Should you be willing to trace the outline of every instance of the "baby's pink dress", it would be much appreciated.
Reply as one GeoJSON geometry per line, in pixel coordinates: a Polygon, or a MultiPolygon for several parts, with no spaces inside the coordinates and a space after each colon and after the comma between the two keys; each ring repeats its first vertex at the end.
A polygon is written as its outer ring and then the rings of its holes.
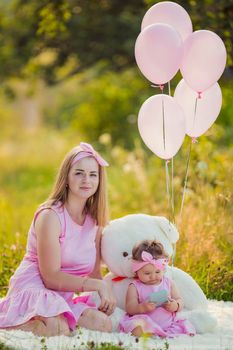
{"type": "MultiPolygon", "coordinates": [[[[174,337],[183,334],[194,335],[196,332],[194,328],[190,322],[184,319],[179,319],[176,314],[176,312],[172,313],[166,310],[162,307],[158,307],[151,312],[144,314],[139,314],[131,316],[127,314],[124,315],[120,322],[119,326],[119,330],[127,333],[131,333],[134,328],[140,325],[145,333],[151,333],[156,336],[165,337],[174,337]]],[[[163,277],[161,283],[157,285],[147,285],[136,279],[132,282],[135,286],[137,290],[138,294],[139,303],[147,301],[150,293],[159,291],[164,289],[168,291],[169,298],[171,294],[171,281],[168,277],[163,277]]]]}
{"type": "MultiPolygon", "coordinates": [[[[9,289],[6,297],[0,300],[0,328],[19,325],[24,323],[37,315],[47,317],[51,317],[63,314],[67,318],[70,329],[74,330],[80,316],[85,309],[90,308],[96,308],[95,304],[91,303],[88,298],[74,298],[74,292],[67,292],[57,291],[46,288],[42,280],[38,265],[37,248],[37,242],[34,225],[36,219],[39,214],[46,207],[41,207],[36,213],[29,231],[26,253],[21,263],[10,280],[9,289]]],[[[95,243],[96,233],[98,228],[90,216],[87,214],[83,226],[76,224],[69,215],[65,207],[59,204],[52,207],[52,209],[57,215],[60,221],[61,227],[61,233],[59,238],[61,251],[61,271],[78,276],[88,276],[93,270],[96,259],[96,247],[95,243]]]]}

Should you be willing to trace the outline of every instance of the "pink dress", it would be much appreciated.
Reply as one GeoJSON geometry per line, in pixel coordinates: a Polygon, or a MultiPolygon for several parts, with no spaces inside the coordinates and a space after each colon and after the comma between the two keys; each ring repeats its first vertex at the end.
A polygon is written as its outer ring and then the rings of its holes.
{"type": "MultiPolygon", "coordinates": [[[[21,263],[10,280],[9,289],[6,297],[0,300],[0,328],[19,325],[26,322],[37,315],[48,317],[56,316],[63,313],[67,319],[70,329],[75,329],[78,320],[83,311],[88,308],[97,308],[94,304],[90,302],[88,298],[79,297],[75,299],[74,292],[65,292],[52,290],[45,287],[40,274],[37,255],[37,241],[34,226],[35,220],[40,212],[46,208],[42,206],[36,213],[29,231],[26,253],[21,263]]],[[[88,214],[82,227],[72,220],[64,206],[56,205],[52,208],[59,218],[61,226],[61,233],[59,238],[61,250],[61,271],[78,276],[87,276],[92,272],[95,265],[96,255],[96,247],[95,243],[96,233],[98,228],[88,214]]]]}
{"type": "MultiPolygon", "coordinates": [[[[119,330],[128,333],[132,332],[132,330],[138,326],[142,327],[144,333],[151,333],[156,336],[165,337],[174,337],[183,334],[193,335],[196,333],[194,328],[190,322],[184,319],[179,319],[176,314],[176,312],[172,313],[166,310],[162,307],[158,307],[154,310],[145,314],[139,314],[131,316],[127,314],[124,315],[120,322],[119,326],[119,330]]],[[[139,303],[147,301],[150,293],[166,289],[170,298],[171,292],[171,281],[168,277],[163,277],[161,283],[157,285],[147,285],[136,279],[132,282],[135,286],[137,290],[138,294],[138,299],[139,303]]]]}

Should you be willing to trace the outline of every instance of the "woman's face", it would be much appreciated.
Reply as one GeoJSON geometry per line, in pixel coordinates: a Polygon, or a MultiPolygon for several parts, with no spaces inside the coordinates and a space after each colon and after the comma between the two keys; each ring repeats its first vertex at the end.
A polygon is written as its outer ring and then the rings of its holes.
{"type": "Polygon", "coordinates": [[[87,199],[93,195],[96,191],[98,187],[99,183],[99,166],[96,160],[92,157],[85,157],[76,162],[71,168],[68,175],[68,184],[69,192],[78,197],[83,199],[87,199]]]}

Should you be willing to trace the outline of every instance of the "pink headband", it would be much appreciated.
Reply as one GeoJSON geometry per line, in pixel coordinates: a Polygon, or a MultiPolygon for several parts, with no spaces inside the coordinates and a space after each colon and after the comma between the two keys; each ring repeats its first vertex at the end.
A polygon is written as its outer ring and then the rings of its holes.
{"type": "Polygon", "coordinates": [[[100,166],[107,166],[109,165],[94,149],[91,145],[87,143],[82,142],[81,141],[80,146],[82,150],[82,151],[79,152],[74,158],[71,164],[71,166],[78,161],[83,158],[92,156],[97,162],[100,166]]]}
{"type": "Polygon", "coordinates": [[[132,268],[134,272],[138,271],[140,269],[145,266],[145,265],[150,264],[154,265],[158,270],[164,270],[166,267],[168,263],[168,259],[164,258],[158,259],[154,259],[152,255],[149,252],[143,251],[141,255],[141,257],[142,261],[138,261],[134,260],[132,262],[132,268]]]}

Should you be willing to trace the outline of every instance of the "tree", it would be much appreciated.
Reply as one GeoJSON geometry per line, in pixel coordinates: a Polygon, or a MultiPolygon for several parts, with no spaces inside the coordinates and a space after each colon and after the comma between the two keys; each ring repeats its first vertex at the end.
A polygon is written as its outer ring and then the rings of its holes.
{"type": "MultiPolygon", "coordinates": [[[[0,76],[2,81],[10,77],[39,77],[49,84],[54,84],[94,65],[101,60],[105,62],[104,69],[121,70],[134,64],[134,46],[135,40],[140,30],[140,24],[145,12],[156,1],[146,0],[90,0],[40,0],[4,0],[0,6],[0,76]]],[[[225,41],[229,55],[228,65],[232,66],[231,54],[232,50],[231,42],[232,16],[232,8],[228,0],[207,0],[199,2],[194,0],[177,1],[186,8],[192,18],[195,29],[203,28],[212,30],[219,34],[225,41]]]]}

